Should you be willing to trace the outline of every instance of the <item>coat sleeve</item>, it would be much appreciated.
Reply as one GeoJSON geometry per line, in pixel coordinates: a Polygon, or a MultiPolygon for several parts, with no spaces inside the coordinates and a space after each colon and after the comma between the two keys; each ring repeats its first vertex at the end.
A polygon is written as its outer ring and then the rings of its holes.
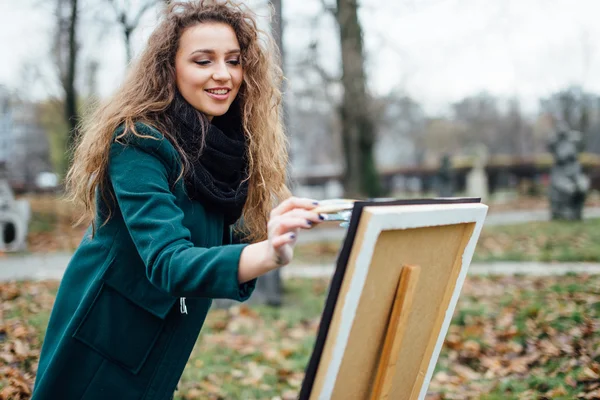
{"type": "Polygon", "coordinates": [[[226,298],[241,301],[246,300],[255,288],[256,279],[239,285],[237,277],[240,255],[246,244],[225,245],[207,248],[194,247],[189,230],[183,224],[183,212],[177,205],[169,184],[170,159],[173,152],[164,150],[167,146],[174,150],[166,140],[159,141],[149,138],[126,144],[115,142],[111,144],[109,167],[109,175],[123,219],[137,250],[145,264],[147,277],[154,285],[173,296],[184,297],[226,298]]]}

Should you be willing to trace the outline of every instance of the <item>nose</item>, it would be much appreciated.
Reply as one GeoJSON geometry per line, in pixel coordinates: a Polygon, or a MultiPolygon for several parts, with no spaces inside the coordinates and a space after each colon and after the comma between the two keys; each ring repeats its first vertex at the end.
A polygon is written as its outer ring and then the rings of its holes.
{"type": "Polygon", "coordinates": [[[213,73],[213,79],[216,81],[226,81],[230,79],[231,77],[227,66],[224,62],[222,63],[216,63],[215,67],[215,71],[213,73]]]}

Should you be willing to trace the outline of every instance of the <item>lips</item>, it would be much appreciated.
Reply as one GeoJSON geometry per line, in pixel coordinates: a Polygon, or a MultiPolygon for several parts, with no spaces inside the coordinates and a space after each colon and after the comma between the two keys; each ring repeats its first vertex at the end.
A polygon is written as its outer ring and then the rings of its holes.
{"type": "Polygon", "coordinates": [[[231,93],[231,89],[227,88],[213,88],[211,89],[205,89],[205,92],[212,98],[218,100],[226,100],[229,96],[230,91],[231,93]]]}
{"type": "Polygon", "coordinates": [[[207,92],[214,94],[221,95],[226,94],[231,90],[227,88],[219,88],[217,89],[206,89],[207,92]]]}

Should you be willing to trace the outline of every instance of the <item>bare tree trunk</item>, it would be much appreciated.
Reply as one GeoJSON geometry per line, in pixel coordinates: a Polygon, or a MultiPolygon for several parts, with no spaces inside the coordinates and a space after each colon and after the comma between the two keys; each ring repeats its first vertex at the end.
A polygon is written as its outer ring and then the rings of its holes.
{"type": "Polygon", "coordinates": [[[77,37],[78,13],[78,0],[59,0],[57,13],[58,25],[56,48],[57,61],[62,85],[64,92],[64,116],[69,128],[69,132],[67,142],[67,154],[71,150],[77,136],[77,126],[79,118],[77,107],[78,97],[77,90],[75,86],[77,69],[78,48],[77,37]]]}
{"type": "MultiPolygon", "coordinates": [[[[283,301],[282,296],[282,282],[280,269],[276,269],[266,274],[258,279],[257,286],[252,298],[252,303],[265,304],[276,307],[281,306],[283,301]]],[[[282,0],[270,0],[274,10],[274,15],[272,23],[272,31],[281,55],[281,68],[284,68],[283,46],[282,39],[283,28],[282,25],[282,0]]],[[[285,103],[282,115],[284,123],[286,123],[285,110],[285,103]]]]}
{"type": "Polygon", "coordinates": [[[343,144],[346,165],[346,169],[343,177],[345,191],[347,197],[358,197],[363,196],[376,197],[381,195],[381,186],[374,157],[375,125],[369,112],[370,104],[365,86],[364,59],[362,32],[357,13],[357,0],[337,0],[337,8],[336,17],[339,29],[341,47],[344,95],[340,110],[343,144]]]}

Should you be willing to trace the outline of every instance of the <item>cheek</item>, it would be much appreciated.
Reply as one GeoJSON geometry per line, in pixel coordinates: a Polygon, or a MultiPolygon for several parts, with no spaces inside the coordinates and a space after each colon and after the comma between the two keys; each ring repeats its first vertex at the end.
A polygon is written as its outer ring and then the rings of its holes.
{"type": "Polygon", "coordinates": [[[188,70],[183,76],[183,80],[189,85],[196,85],[200,79],[199,78],[198,76],[191,71],[188,70]]]}
{"type": "Polygon", "coordinates": [[[199,71],[192,67],[184,66],[176,69],[176,79],[179,85],[185,85],[190,86],[195,85],[202,84],[205,79],[199,71]]]}
{"type": "Polygon", "coordinates": [[[187,84],[188,86],[185,68],[176,65],[175,72],[176,76],[175,76],[177,84],[177,85],[180,89],[180,90],[184,89],[187,84]]]}

